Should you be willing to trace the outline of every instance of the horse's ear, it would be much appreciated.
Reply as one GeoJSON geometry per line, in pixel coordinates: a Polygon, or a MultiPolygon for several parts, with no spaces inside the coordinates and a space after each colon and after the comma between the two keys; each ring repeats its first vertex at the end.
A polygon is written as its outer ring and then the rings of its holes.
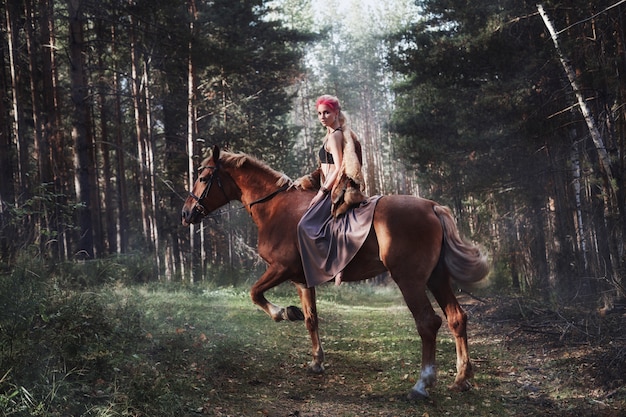
{"type": "Polygon", "coordinates": [[[216,162],[219,160],[220,154],[220,149],[218,145],[214,145],[212,152],[212,156],[214,161],[216,162]]]}

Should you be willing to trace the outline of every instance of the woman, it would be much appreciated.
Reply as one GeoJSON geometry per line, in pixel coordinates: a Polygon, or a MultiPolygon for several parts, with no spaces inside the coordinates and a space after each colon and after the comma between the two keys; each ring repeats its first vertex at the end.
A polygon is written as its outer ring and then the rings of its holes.
{"type": "Polygon", "coordinates": [[[328,281],[334,277],[337,285],[341,284],[341,272],[352,259],[367,237],[370,229],[374,210],[379,197],[367,198],[362,192],[364,185],[361,170],[361,148],[357,138],[347,124],[347,120],[336,97],[325,94],[317,99],[316,105],[319,122],[326,128],[326,134],[319,152],[320,166],[314,173],[296,180],[295,187],[306,189],[319,189],[298,225],[298,243],[308,287],[328,281]]]}

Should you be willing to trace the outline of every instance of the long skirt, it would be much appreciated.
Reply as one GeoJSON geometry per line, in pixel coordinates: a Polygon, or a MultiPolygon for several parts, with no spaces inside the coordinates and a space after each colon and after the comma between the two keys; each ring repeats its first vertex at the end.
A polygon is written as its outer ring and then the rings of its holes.
{"type": "Polygon", "coordinates": [[[337,218],[333,217],[331,213],[331,201],[330,192],[327,195],[306,211],[298,225],[298,243],[305,275],[308,287],[312,287],[330,280],[345,268],[354,257],[365,241],[370,230],[376,205],[381,196],[374,196],[337,218]]]}

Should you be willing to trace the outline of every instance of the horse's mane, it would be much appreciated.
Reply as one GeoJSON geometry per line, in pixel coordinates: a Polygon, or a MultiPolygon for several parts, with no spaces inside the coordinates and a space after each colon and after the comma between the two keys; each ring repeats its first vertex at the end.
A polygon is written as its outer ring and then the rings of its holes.
{"type": "Polygon", "coordinates": [[[252,156],[244,153],[236,153],[221,151],[220,154],[220,162],[236,168],[240,168],[249,163],[254,168],[261,170],[272,176],[276,177],[276,186],[290,185],[293,181],[285,174],[277,171],[268,166],[267,164],[252,156]]]}

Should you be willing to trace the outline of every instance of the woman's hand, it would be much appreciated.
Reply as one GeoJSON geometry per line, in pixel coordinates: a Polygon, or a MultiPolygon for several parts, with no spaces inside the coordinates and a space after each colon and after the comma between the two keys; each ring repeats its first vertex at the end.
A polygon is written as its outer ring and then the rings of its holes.
{"type": "Polygon", "coordinates": [[[318,203],[328,192],[328,190],[322,187],[315,196],[314,196],[309,205],[309,208],[318,203]]]}

